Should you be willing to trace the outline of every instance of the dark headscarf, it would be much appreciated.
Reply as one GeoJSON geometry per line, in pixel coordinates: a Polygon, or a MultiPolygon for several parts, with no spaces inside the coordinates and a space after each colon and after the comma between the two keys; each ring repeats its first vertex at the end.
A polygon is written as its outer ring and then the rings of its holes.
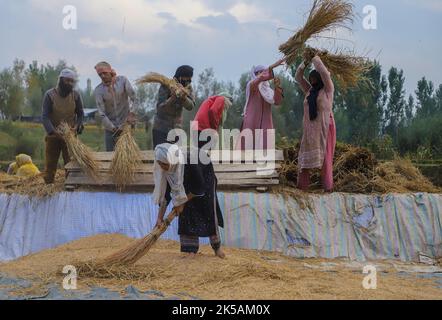
{"type": "Polygon", "coordinates": [[[317,98],[318,98],[320,90],[324,88],[324,84],[318,71],[314,70],[310,73],[309,79],[313,78],[316,79],[316,84],[312,86],[311,91],[310,89],[310,94],[307,99],[308,100],[309,108],[309,116],[311,121],[315,121],[318,116],[317,98]]]}
{"type": "Polygon", "coordinates": [[[194,71],[193,67],[186,65],[182,65],[184,66],[180,66],[176,71],[174,78],[178,80],[183,77],[188,78],[192,78],[193,76],[193,71],[194,71]]]}

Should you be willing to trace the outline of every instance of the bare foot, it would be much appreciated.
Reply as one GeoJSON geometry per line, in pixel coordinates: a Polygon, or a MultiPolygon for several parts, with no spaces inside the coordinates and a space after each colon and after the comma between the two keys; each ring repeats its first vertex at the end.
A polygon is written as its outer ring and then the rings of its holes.
{"type": "Polygon", "coordinates": [[[188,259],[195,258],[197,254],[193,253],[182,253],[181,258],[182,259],[188,259]]]}
{"type": "Polygon", "coordinates": [[[218,249],[215,253],[216,256],[222,259],[225,259],[226,257],[226,256],[222,249],[220,249],[222,248],[218,249]]]}

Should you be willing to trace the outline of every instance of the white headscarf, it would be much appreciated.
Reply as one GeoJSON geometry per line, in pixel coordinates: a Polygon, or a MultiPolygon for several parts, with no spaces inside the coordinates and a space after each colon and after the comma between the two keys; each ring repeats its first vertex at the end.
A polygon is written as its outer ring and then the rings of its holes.
{"type": "Polygon", "coordinates": [[[155,187],[154,192],[154,200],[155,204],[160,205],[165,201],[165,195],[167,187],[167,182],[170,185],[172,202],[175,207],[186,203],[188,199],[184,187],[184,171],[185,159],[183,154],[177,145],[174,145],[167,143],[156,146],[155,151],[154,176],[155,187]],[[158,161],[171,165],[168,171],[164,171],[159,164],[158,161]]]}
{"type": "Polygon", "coordinates": [[[71,69],[66,68],[60,71],[59,78],[68,78],[73,80],[77,80],[77,75],[75,71],[71,69]]]}
{"type": "MultiPolygon", "coordinates": [[[[266,102],[272,105],[276,104],[275,103],[275,93],[273,89],[271,88],[270,83],[269,81],[264,81],[260,83],[259,82],[258,88],[261,95],[266,102]]],[[[251,83],[259,77],[256,74],[256,73],[265,71],[267,68],[263,66],[254,66],[251,71],[251,81],[247,84],[246,91],[246,103],[244,107],[243,116],[245,116],[246,115],[248,103],[250,99],[251,89],[251,83]]]]}

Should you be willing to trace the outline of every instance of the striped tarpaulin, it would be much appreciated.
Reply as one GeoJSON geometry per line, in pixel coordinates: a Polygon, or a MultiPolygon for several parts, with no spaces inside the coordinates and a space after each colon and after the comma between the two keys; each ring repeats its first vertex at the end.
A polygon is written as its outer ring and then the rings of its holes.
{"type": "MultiPolygon", "coordinates": [[[[294,257],[347,258],[360,261],[379,259],[399,259],[403,261],[416,261],[420,252],[433,257],[442,256],[442,194],[414,194],[378,196],[333,194],[322,196],[313,195],[300,200],[284,195],[247,192],[237,193],[220,192],[219,198],[225,221],[225,228],[221,232],[223,243],[227,246],[260,250],[277,251],[294,257]]],[[[55,247],[80,238],[101,234],[118,233],[137,238],[145,236],[154,227],[157,211],[150,194],[128,194],[75,192],[59,194],[43,200],[39,200],[17,195],[0,195],[0,261],[10,260],[46,249],[55,247]]],[[[176,221],[164,235],[163,239],[178,240],[176,221]]],[[[201,243],[208,243],[206,238],[201,243]]]]}

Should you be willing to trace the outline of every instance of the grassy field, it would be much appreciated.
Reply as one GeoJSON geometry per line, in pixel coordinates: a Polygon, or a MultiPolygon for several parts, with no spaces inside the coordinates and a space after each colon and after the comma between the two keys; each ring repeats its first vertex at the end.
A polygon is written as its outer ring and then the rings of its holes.
{"type": "MultiPolygon", "coordinates": [[[[44,166],[44,142],[45,132],[41,124],[16,122],[0,122],[0,169],[4,171],[7,167],[14,159],[16,154],[23,153],[31,155],[34,161],[41,170],[44,166]]],[[[104,129],[94,125],[87,125],[83,133],[80,137],[81,140],[95,151],[105,151],[104,134],[104,129]]],[[[150,131],[147,133],[144,128],[137,128],[135,136],[138,144],[142,150],[152,149],[152,140],[150,131]]]]}

